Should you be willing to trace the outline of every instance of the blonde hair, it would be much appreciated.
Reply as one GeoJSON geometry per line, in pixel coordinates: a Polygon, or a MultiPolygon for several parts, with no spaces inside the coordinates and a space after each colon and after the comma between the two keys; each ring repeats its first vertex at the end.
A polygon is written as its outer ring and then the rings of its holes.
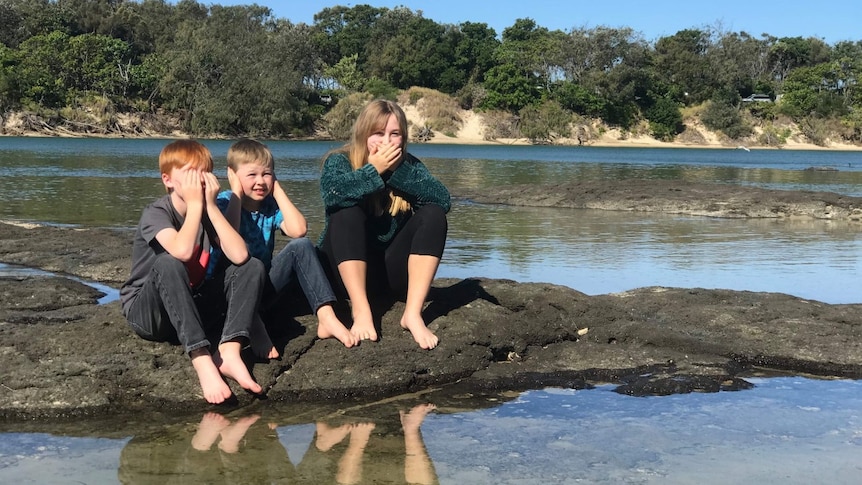
{"type": "Polygon", "coordinates": [[[240,166],[251,163],[269,168],[274,168],[274,159],[271,152],[266,145],[255,140],[254,139],[241,139],[231,145],[227,153],[227,165],[236,172],[240,166]]]}
{"type": "MultiPolygon", "coordinates": [[[[367,140],[375,132],[386,126],[390,116],[394,115],[398,123],[402,137],[401,146],[402,159],[406,154],[406,147],[408,136],[408,126],[406,116],[400,106],[390,100],[379,99],[369,102],[359,115],[353,126],[351,139],[344,149],[354,170],[358,169],[367,164],[369,155],[367,140]]],[[[411,205],[402,197],[396,194],[390,189],[386,193],[371,198],[369,208],[379,215],[387,212],[393,216],[411,210],[411,205]]]]}

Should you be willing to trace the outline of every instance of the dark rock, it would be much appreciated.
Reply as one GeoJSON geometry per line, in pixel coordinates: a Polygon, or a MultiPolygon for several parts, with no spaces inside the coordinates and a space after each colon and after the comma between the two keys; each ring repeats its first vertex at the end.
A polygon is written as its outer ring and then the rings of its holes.
{"type": "MultiPolygon", "coordinates": [[[[435,280],[424,316],[440,339],[440,345],[432,351],[421,350],[397,322],[403,302],[380,302],[380,339],[348,350],[336,341],[316,339],[316,320],[308,314],[281,314],[275,340],[284,357],[273,362],[249,362],[268,400],[315,403],[361,401],[432,389],[450,389],[454,396],[554,386],[584,388],[600,383],[618,383],[618,392],[641,395],[745,389],[747,376],[767,371],[862,379],[862,305],[832,305],[782,294],[690,288],[641,288],[623,293],[589,296],[567,287],[478,278],[435,280]]],[[[0,418],[10,420],[79,415],[117,415],[138,410],[191,411],[207,409],[189,359],[178,346],[146,341],[132,334],[117,303],[96,304],[100,293],[85,285],[58,277],[0,278],[0,418]]],[[[774,212],[777,206],[788,208],[781,214],[806,213],[817,218],[828,204],[833,214],[851,214],[862,202],[852,197],[817,194],[789,195],[731,187],[656,183],[608,185],[574,183],[554,188],[497,188],[495,192],[470,195],[486,202],[617,208],[624,210],[699,211],[708,204],[718,204],[726,217],[774,212]]],[[[0,261],[36,267],[118,286],[128,271],[131,233],[120,231],[0,225],[0,261]]],[[[227,407],[264,404],[235,386],[236,400],[227,407]]]]}

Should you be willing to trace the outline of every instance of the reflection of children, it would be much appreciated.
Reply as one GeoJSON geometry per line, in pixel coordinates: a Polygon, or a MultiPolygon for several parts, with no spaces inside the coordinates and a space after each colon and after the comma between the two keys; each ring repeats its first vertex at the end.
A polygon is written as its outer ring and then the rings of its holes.
{"type": "Polygon", "coordinates": [[[263,422],[262,417],[256,414],[230,418],[214,412],[204,413],[189,442],[189,425],[159,429],[155,435],[136,436],[128,442],[121,453],[118,477],[121,483],[136,485],[144,484],[163,485],[176,483],[215,484],[297,483],[295,469],[279,439],[275,424],[263,422]]]}
{"type": "Polygon", "coordinates": [[[326,211],[326,227],[319,247],[328,258],[333,278],[340,281],[350,301],[353,320],[351,333],[361,339],[377,340],[368,294],[373,287],[387,286],[399,297],[406,295],[405,309],[400,321],[401,326],[410,331],[421,348],[432,349],[438,345],[438,337],[428,329],[422,317],[421,312],[444,250],[447,231],[446,213],[450,207],[450,195],[444,185],[432,176],[424,165],[405,150],[408,136],[406,117],[400,107],[391,101],[375,100],[365,107],[354,124],[352,138],[344,148],[328,155],[324,163],[320,182],[321,192],[326,211]]]}
{"type": "Polygon", "coordinates": [[[427,452],[421,433],[421,425],[428,414],[435,409],[435,404],[416,405],[409,411],[399,411],[404,435],[406,457],[404,470],[406,483],[429,484],[436,482],[436,472],[427,452]]]}
{"type": "Polygon", "coordinates": [[[244,241],[218,209],[216,203],[219,183],[212,171],[212,159],[208,148],[193,140],[177,140],[164,147],[159,157],[161,177],[168,194],[144,208],[133,241],[131,274],[120,291],[123,312],[132,328],[140,337],[155,341],[178,341],[189,355],[206,400],[215,404],[223,402],[233,395],[223,377],[230,377],[251,393],[262,393],[261,386],[254,381],[241,357],[240,350],[252,338],[252,332],[265,333],[256,314],[266,276],[260,261],[249,259],[244,241]],[[223,269],[205,281],[205,276],[211,244],[218,246],[228,260],[223,269]],[[201,318],[200,309],[226,306],[226,317],[220,327],[201,318]],[[212,330],[220,334],[217,348],[211,352],[208,334],[212,330]]]}
{"type": "Polygon", "coordinates": [[[437,483],[436,472],[424,444],[420,429],[425,417],[437,407],[432,404],[419,404],[406,411],[399,411],[404,440],[392,429],[379,433],[376,423],[364,421],[350,422],[334,425],[321,421],[317,422],[313,444],[297,467],[299,482],[319,483],[323,477],[333,476],[337,483],[397,483],[396,473],[403,473],[405,483],[430,484],[437,483]],[[365,468],[364,464],[366,451],[375,458],[373,467],[365,468]],[[403,457],[403,468],[399,469],[398,453],[403,457]]]}
{"type": "Polygon", "coordinates": [[[220,450],[230,454],[238,452],[241,440],[245,437],[247,430],[261,417],[257,415],[252,415],[240,418],[234,423],[219,413],[211,412],[203,415],[196,432],[191,441],[192,447],[199,451],[209,451],[217,441],[220,450]]]}
{"type": "Polygon", "coordinates": [[[292,279],[297,279],[318,321],[317,333],[319,338],[335,337],[348,348],[360,343],[337,318],[332,305],[336,299],[319,259],[314,245],[306,238],[307,226],[305,218],[292,202],[275,177],[273,156],[266,146],[254,140],[244,139],[233,144],[227,153],[228,175],[231,190],[219,194],[218,205],[245,240],[251,256],[262,261],[269,275],[264,305],[271,304],[276,296],[284,290],[292,279]],[[293,239],[273,258],[276,228],[293,239]]]}

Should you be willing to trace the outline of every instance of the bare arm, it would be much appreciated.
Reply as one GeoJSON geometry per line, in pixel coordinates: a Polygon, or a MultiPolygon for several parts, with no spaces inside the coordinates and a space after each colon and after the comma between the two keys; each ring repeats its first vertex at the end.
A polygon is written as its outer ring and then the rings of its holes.
{"type": "Polygon", "coordinates": [[[203,172],[202,177],[205,182],[206,190],[206,212],[213,227],[218,237],[218,243],[222,251],[229,260],[235,264],[242,264],[247,261],[249,257],[247,247],[245,242],[241,236],[222,213],[217,206],[216,199],[220,188],[218,180],[212,172],[203,172]]]}
{"type": "Polygon", "coordinates": [[[283,219],[280,227],[283,233],[292,238],[297,238],[304,237],[307,233],[307,222],[304,216],[292,202],[284,191],[279,182],[275,179],[273,190],[273,196],[282,214],[283,219]]]}
{"type": "Polygon", "coordinates": [[[225,217],[234,229],[237,233],[239,230],[241,218],[241,199],[243,195],[243,190],[241,184],[237,175],[233,169],[229,167],[227,169],[227,173],[230,189],[233,194],[224,213],[225,217]]]}
{"type": "Polygon", "coordinates": [[[204,192],[200,172],[193,170],[187,170],[177,174],[173,182],[183,194],[183,201],[187,207],[184,221],[179,231],[172,228],[166,228],[159,231],[155,237],[159,244],[171,255],[181,261],[187,262],[194,256],[197,239],[204,212],[204,192]]]}

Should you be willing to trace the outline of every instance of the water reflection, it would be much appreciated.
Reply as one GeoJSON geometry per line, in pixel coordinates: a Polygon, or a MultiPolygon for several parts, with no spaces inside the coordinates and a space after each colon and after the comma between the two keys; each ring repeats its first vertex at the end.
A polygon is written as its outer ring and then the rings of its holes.
{"type": "MultiPolygon", "coordinates": [[[[163,416],[150,420],[145,415],[123,422],[69,425],[71,434],[0,433],[0,483],[294,483],[444,483],[448,484],[673,483],[723,484],[727,483],[856,484],[862,470],[862,382],[841,380],[832,381],[790,377],[772,378],[748,377],[754,388],[744,391],[632,398],[616,392],[611,384],[581,390],[553,388],[503,396],[428,395],[426,400],[389,401],[331,412],[299,410],[288,404],[237,415],[209,413],[187,421],[163,416]],[[124,430],[136,433],[130,438],[121,436],[124,430]]],[[[38,428],[38,423],[21,423],[18,428],[38,428]]]]}
{"type": "Polygon", "coordinates": [[[831,303],[860,302],[860,294],[855,282],[862,268],[862,236],[855,224],[821,221],[742,220],[593,210],[464,205],[456,204],[451,211],[449,240],[438,275],[457,278],[480,276],[565,285],[588,294],[603,294],[650,286],[694,287],[779,292],[831,303]]]}
{"type": "Polygon", "coordinates": [[[184,426],[174,430],[162,430],[154,435],[136,436],[126,443],[120,456],[118,475],[120,482],[129,484],[204,483],[304,483],[313,484],[402,483],[429,484],[438,483],[433,464],[428,455],[421,433],[421,427],[425,417],[435,409],[434,404],[424,403],[398,410],[398,421],[378,418],[373,419],[340,415],[319,419],[313,423],[281,426],[275,421],[260,414],[233,417],[214,412],[207,412],[194,427],[184,426]]]}

